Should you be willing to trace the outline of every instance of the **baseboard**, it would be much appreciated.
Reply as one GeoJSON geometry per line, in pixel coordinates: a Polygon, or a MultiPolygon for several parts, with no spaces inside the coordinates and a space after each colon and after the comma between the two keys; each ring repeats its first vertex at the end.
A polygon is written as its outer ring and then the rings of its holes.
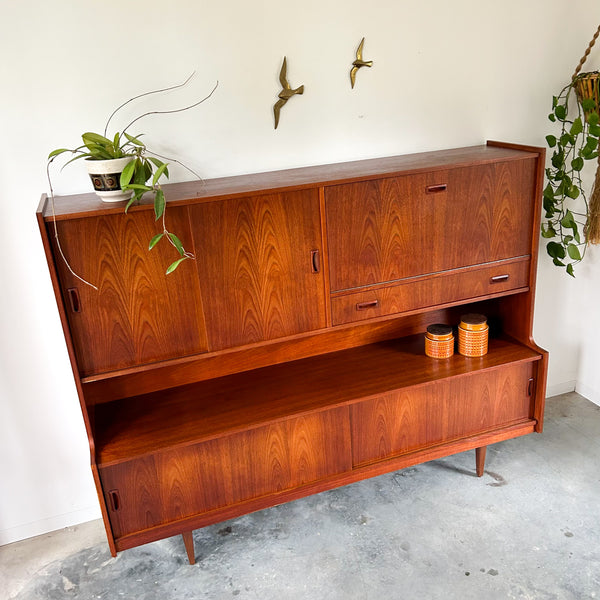
{"type": "Polygon", "coordinates": [[[53,516],[48,518],[20,525],[6,529],[0,531],[0,546],[8,544],[47,533],[93,520],[101,518],[99,506],[95,506],[65,514],[53,516]]]}
{"type": "Polygon", "coordinates": [[[600,393],[597,391],[584,384],[577,382],[575,389],[575,391],[596,405],[600,406],[600,393]]]}
{"type": "Polygon", "coordinates": [[[577,381],[573,380],[552,385],[548,385],[546,391],[546,397],[550,397],[555,396],[566,393],[576,391],[577,385],[577,381]]]}

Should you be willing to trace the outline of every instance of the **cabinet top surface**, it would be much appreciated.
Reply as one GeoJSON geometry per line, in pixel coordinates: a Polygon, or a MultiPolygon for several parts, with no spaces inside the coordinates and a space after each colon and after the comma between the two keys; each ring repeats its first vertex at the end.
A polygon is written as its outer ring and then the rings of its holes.
{"type": "MultiPolygon", "coordinates": [[[[252,174],[169,184],[163,186],[169,204],[182,204],[246,196],[262,193],[274,193],[320,186],[348,183],[383,177],[487,163],[537,157],[535,149],[498,146],[491,144],[486,145],[354,161],[252,174]]],[[[58,220],[121,213],[126,203],[122,202],[106,204],[93,193],[55,197],[55,213],[58,220]]],[[[52,219],[52,208],[44,194],[39,210],[47,221],[52,219]]],[[[131,207],[129,211],[148,210],[153,206],[151,200],[143,199],[139,205],[131,207]]]]}

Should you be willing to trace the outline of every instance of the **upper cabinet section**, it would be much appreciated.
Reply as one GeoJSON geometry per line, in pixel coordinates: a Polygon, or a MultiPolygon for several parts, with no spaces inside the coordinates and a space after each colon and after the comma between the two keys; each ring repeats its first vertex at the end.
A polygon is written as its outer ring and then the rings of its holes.
{"type": "Polygon", "coordinates": [[[529,255],[531,251],[532,224],[536,175],[536,158],[514,160],[371,180],[327,187],[325,191],[331,290],[333,292],[377,284],[392,283],[406,278],[529,255]]]}
{"type": "MultiPolygon", "coordinates": [[[[157,230],[152,212],[126,215],[122,213],[70,220],[57,221],[60,243],[74,270],[98,287],[97,291],[76,279],[65,266],[56,248],[54,253],[64,302],[80,373],[85,376],[205,351],[206,342],[198,282],[193,264],[185,264],[170,275],[165,275],[166,268],[173,259],[173,248],[159,244],[149,253],[147,244],[157,230]]],[[[169,210],[169,225],[181,238],[186,248],[192,247],[186,206],[169,210]]]]}
{"type": "Polygon", "coordinates": [[[167,185],[163,186],[168,201],[167,224],[197,256],[196,261],[186,261],[168,277],[164,272],[175,256],[173,248],[162,242],[148,252],[148,242],[162,227],[155,222],[150,198],[123,213],[124,203],[105,204],[92,194],[56,198],[55,215],[46,197],[37,213],[48,252],[56,269],[57,294],[62,298],[63,322],[73,343],[77,371],[84,377],[112,377],[112,372],[207,352],[213,352],[295,336],[323,328],[527,290],[535,267],[535,255],[544,158],[543,150],[491,143],[481,146],[167,185]],[[75,272],[98,286],[98,292],[82,284],[66,267],[54,239],[54,217],[62,247],[75,272]]]}
{"type": "Polygon", "coordinates": [[[190,208],[191,224],[196,240],[198,273],[203,291],[209,347],[211,351],[284,337],[325,327],[325,293],[322,269],[322,249],[319,198],[316,188],[302,191],[251,197],[199,204],[190,208]]]}

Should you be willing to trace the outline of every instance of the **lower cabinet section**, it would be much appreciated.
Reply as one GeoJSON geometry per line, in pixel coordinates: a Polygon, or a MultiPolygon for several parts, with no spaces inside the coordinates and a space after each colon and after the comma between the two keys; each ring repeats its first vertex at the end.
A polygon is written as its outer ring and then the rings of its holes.
{"type": "Polygon", "coordinates": [[[351,470],[350,435],[348,407],[341,407],[277,423],[190,446],[172,449],[99,469],[113,534],[116,538],[183,518],[272,493],[293,488],[351,470]]]}
{"type": "MultiPolygon", "coordinates": [[[[527,361],[512,364],[386,393],[378,397],[281,421],[195,444],[168,449],[123,462],[98,468],[115,539],[183,519],[339,476],[347,483],[351,481],[353,469],[411,452],[533,420],[535,362],[527,361]]],[[[479,359],[471,359],[475,370],[479,359]]]]}
{"type": "Polygon", "coordinates": [[[531,362],[509,366],[394,392],[351,406],[353,451],[353,466],[359,466],[456,439],[531,418],[533,414],[532,376],[534,367],[531,362]]]}

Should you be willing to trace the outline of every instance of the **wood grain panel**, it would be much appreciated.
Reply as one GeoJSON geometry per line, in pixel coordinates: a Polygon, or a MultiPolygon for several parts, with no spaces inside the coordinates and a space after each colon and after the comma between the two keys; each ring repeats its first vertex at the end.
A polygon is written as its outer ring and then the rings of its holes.
{"type": "Polygon", "coordinates": [[[318,414],[293,419],[196,445],[162,452],[118,465],[100,469],[114,535],[117,537],[251,499],[291,489],[350,470],[351,466],[348,408],[339,408],[318,414]],[[118,503],[116,508],[110,494],[118,494],[118,503]]]}
{"type": "Polygon", "coordinates": [[[450,381],[442,381],[416,389],[403,390],[353,405],[351,411],[353,450],[353,462],[355,466],[413,451],[428,446],[445,443],[469,435],[473,435],[533,417],[533,397],[529,394],[528,383],[533,371],[532,364],[508,365],[492,372],[475,374],[468,377],[450,381]]]}
{"type": "Polygon", "coordinates": [[[532,197],[534,188],[535,158],[529,160],[504,162],[330,187],[325,190],[331,289],[338,291],[500,260],[529,254],[531,250],[531,222],[534,203],[532,197]]]}
{"type": "Polygon", "coordinates": [[[312,251],[322,252],[319,200],[317,190],[306,191],[204,204],[192,207],[190,211],[194,235],[207,251],[199,253],[197,264],[202,287],[206,290],[205,301],[206,322],[210,349],[216,350],[278,338],[325,327],[325,299],[322,269],[313,273],[312,251]]]}
{"type": "Polygon", "coordinates": [[[463,271],[450,271],[426,278],[404,280],[397,284],[366,291],[338,296],[332,299],[332,313],[334,326],[392,314],[427,308],[446,303],[471,300],[492,295],[527,289],[529,274],[529,257],[520,259],[500,262],[463,271]]]}
{"type": "MultiPolygon", "coordinates": [[[[56,260],[79,368],[82,376],[205,351],[206,343],[199,287],[194,264],[184,264],[170,276],[165,275],[166,268],[178,255],[171,246],[158,246],[148,252],[148,242],[158,230],[151,213],[134,215],[121,214],[58,223],[59,237],[63,249],[74,270],[98,287],[97,291],[78,281],[67,269],[60,257],[56,260]],[[70,296],[75,292],[78,301],[73,306],[70,296]]],[[[169,226],[178,233],[187,247],[192,246],[186,208],[169,211],[169,226]]]]}

